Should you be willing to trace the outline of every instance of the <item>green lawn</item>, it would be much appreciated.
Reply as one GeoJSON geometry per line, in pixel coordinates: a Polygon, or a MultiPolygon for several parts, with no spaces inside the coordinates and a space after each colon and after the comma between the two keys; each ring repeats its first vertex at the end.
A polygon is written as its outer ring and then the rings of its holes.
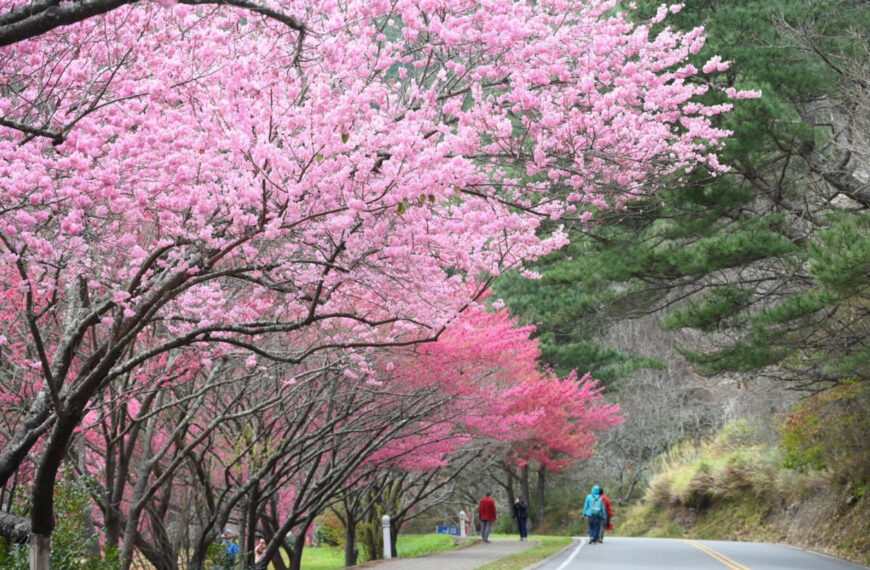
{"type": "MultiPolygon", "coordinates": [[[[455,547],[455,543],[453,537],[441,534],[429,534],[425,535],[400,535],[397,543],[398,557],[403,558],[413,558],[436,552],[449,550],[455,547]]],[[[303,550],[302,565],[302,570],[335,570],[344,568],[344,547],[332,547],[324,546],[315,548],[307,547],[303,550]]]]}
{"type": "MultiPolygon", "coordinates": [[[[486,570],[519,570],[529,566],[559,551],[571,543],[571,537],[533,536],[529,539],[536,546],[524,552],[481,567],[486,570]]],[[[411,558],[455,548],[454,539],[448,535],[428,534],[426,535],[400,535],[398,543],[398,554],[400,558],[411,558]]],[[[344,567],[344,548],[323,546],[316,548],[308,547],[303,550],[302,570],[338,570],[344,567]]],[[[516,535],[494,535],[493,537],[516,538],[516,535]]]]}

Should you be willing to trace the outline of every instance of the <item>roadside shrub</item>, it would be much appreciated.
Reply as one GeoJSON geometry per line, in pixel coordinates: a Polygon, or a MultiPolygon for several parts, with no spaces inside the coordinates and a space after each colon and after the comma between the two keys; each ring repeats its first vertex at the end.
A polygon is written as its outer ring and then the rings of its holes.
{"type": "MultiPolygon", "coordinates": [[[[571,534],[577,534],[576,528],[582,529],[585,525],[585,520],[582,516],[582,510],[586,495],[589,491],[586,487],[570,484],[557,487],[551,490],[547,502],[544,521],[535,521],[533,513],[530,528],[534,534],[560,534],[564,532],[571,534]]],[[[605,489],[615,488],[615,484],[606,485],[605,489]]]]}
{"type": "Polygon", "coordinates": [[[841,483],[859,486],[870,482],[870,387],[860,382],[845,382],[839,386],[806,399],[794,408],[781,427],[782,443],[784,451],[784,466],[801,471],[830,469],[841,483]]]}
{"type": "Polygon", "coordinates": [[[829,492],[831,487],[830,476],[827,472],[819,471],[801,472],[791,469],[784,468],[777,472],[776,490],[774,494],[786,502],[798,502],[819,494],[829,492]]]}
{"type": "Polygon", "coordinates": [[[317,518],[317,523],[315,527],[315,538],[318,544],[332,546],[343,546],[345,539],[345,532],[344,525],[337,515],[333,511],[328,511],[317,518]]]}
{"type": "Polygon", "coordinates": [[[740,455],[730,455],[722,468],[718,483],[719,488],[723,497],[727,499],[737,499],[753,488],[752,481],[749,472],[751,467],[744,456],[740,455]]]}
{"type": "Polygon", "coordinates": [[[689,482],[683,501],[686,507],[706,509],[713,503],[716,496],[715,487],[715,478],[712,472],[711,466],[707,463],[701,461],[695,473],[689,482]]]}
{"type": "MultiPolygon", "coordinates": [[[[74,476],[71,469],[65,469],[55,489],[55,508],[57,515],[57,523],[51,538],[50,567],[67,570],[115,570],[120,568],[119,552],[115,549],[109,549],[104,552],[90,517],[92,507],[90,490],[87,479],[74,476]]],[[[29,546],[16,544],[0,543],[0,567],[9,570],[27,570],[29,566],[29,546]]],[[[23,511],[19,511],[15,514],[28,515],[23,511]]]]}
{"type": "Polygon", "coordinates": [[[803,472],[809,469],[817,470],[822,469],[826,466],[826,460],[824,456],[824,432],[830,422],[830,418],[823,413],[824,402],[818,396],[804,401],[796,406],[785,420],[781,429],[782,443],[785,453],[783,463],[787,468],[796,469],[803,472]]]}
{"type": "Polygon", "coordinates": [[[662,526],[653,528],[645,535],[652,538],[680,538],[686,535],[685,529],[680,525],[674,522],[670,522],[662,526]]]}
{"type": "Polygon", "coordinates": [[[667,474],[657,474],[651,481],[646,494],[646,500],[659,507],[667,507],[671,502],[671,481],[667,474]]]}
{"type": "Polygon", "coordinates": [[[509,534],[517,532],[515,523],[512,517],[506,513],[507,514],[498,516],[493,526],[493,532],[499,534],[509,534]]]}
{"type": "Polygon", "coordinates": [[[713,445],[720,449],[734,449],[753,445],[758,442],[758,434],[756,434],[753,426],[746,420],[739,420],[725,425],[715,437],[713,445]]]}
{"type": "Polygon", "coordinates": [[[724,427],[715,437],[704,441],[688,440],[674,446],[657,461],[658,471],[653,477],[647,490],[644,500],[658,507],[686,507],[692,509],[705,509],[720,501],[738,500],[748,493],[758,496],[769,494],[774,489],[777,478],[777,468],[780,464],[779,453],[759,441],[748,422],[737,422],[724,427]]]}

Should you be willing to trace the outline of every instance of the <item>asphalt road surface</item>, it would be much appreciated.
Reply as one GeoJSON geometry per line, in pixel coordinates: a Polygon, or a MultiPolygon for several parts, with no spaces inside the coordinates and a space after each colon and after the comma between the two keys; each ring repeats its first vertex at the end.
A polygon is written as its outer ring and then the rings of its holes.
{"type": "Polygon", "coordinates": [[[608,570],[729,570],[867,570],[867,568],[817,553],[783,545],[763,543],[640,538],[606,537],[603,544],[588,544],[588,539],[579,540],[566,551],[541,566],[536,570],[581,570],[585,569],[608,570]]]}

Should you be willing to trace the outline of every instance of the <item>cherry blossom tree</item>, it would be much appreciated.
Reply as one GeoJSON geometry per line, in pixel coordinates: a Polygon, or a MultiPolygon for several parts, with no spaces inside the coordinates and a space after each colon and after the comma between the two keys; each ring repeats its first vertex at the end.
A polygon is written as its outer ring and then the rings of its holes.
{"type": "MultiPolygon", "coordinates": [[[[521,464],[533,461],[546,468],[558,470],[592,454],[598,434],[621,422],[618,406],[603,403],[600,387],[587,375],[579,380],[574,374],[562,380],[538,368],[539,349],[537,341],[529,338],[533,328],[517,326],[506,310],[487,312],[479,308],[466,310],[458,321],[446,329],[437,342],[416,347],[409,354],[393,355],[381,377],[398,377],[401,386],[415,385],[445,394],[437,413],[424,418],[431,426],[408,437],[394,439],[365,462],[384,466],[373,475],[374,489],[382,490],[365,500],[346,491],[345,507],[353,503],[370,517],[369,525],[377,531],[380,515],[388,513],[395,524],[390,527],[395,547],[402,523],[420,514],[437,501],[434,497],[455,486],[455,482],[466,468],[482,461],[481,456],[493,455],[495,449],[507,460],[521,464]]],[[[378,532],[368,532],[365,539],[370,556],[379,557],[383,554],[378,532]]],[[[346,560],[353,559],[353,538],[349,530],[346,560]]],[[[347,521],[361,516],[345,509],[347,521]]]]}
{"type": "MultiPolygon", "coordinates": [[[[231,519],[241,523],[244,549],[251,553],[255,531],[268,538],[271,560],[282,546],[290,553],[291,567],[298,567],[306,526],[335,499],[377,506],[396,520],[394,538],[398,539],[399,523],[422,513],[436,494],[445,500],[458,474],[479,455],[481,448],[505,441],[530,441],[530,416],[601,431],[613,420],[613,407],[599,405],[594,393],[572,383],[558,401],[539,397],[541,406],[532,413],[511,392],[534,381],[537,343],[528,339],[529,328],[517,328],[504,310],[493,314],[470,309],[434,343],[412,351],[386,351],[374,360],[382,364],[374,378],[349,379],[334,366],[316,368],[275,366],[251,372],[227,359],[195,373],[196,362],[152,360],[149,372],[158,380],[138,392],[121,392],[84,418],[87,450],[84,473],[95,479],[106,543],[121,546],[123,565],[129,567],[135,549],[156,567],[174,568],[180,559],[188,569],[202,566],[208,547],[231,519]],[[567,400],[573,403],[576,418],[559,413],[567,400]],[[284,538],[291,530],[298,540],[289,549],[284,538]],[[180,535],[172,528],[196,529],[192,536],[180,535]],[[506,428],[515,424],[523,428],[512,432],[506,428]],[[493,426],[484,431],[469,425],[493,426]]],[[[347,515],[362,520],[366,506],[346,510],[347,515]]],[[[591,429],[575,453],[590,451],[591,429]]]]}
{"type": "MultiPolygon", "coordinates": [[[[208,360],[231,352],[293,365],[322,352],[432,340],[505,269],[565,244],[565,235],[548,220],[588,213],[655,190],[658,176],[699,165],[720,169],[712,150],[727,133],[711,127],[711,118],[729,107],[706,107],[692,100],[707,89],[695,68],[683,62],[703,44],[702,31],[650,33],[650,26],[666,18],[666,7],[651,22],[635,23],[611,1],[475,2],[243,2],[36,4],[8,0],[0,6],[0,313],[8,327],[0,338],[4,358],[4,411],[22,418],[1,435],[0,486],[7,487],[24,468],[33,472],[28,521],[3,512],[0,535],[32,544],[35,568],[43,564],[54,523],[52,488],[81,421],[107,388],[133,377],[150,361],[181,350],[208,360]]],[[[371,374],[365,363],[355,363],[348,376],[371,374]]]]}
{"type": "MultiPolygon", "coordinates": [[[[304,528],[334,498],[340,485],[360,480],[355,471],[362,462],[396,438],[418,438],[416,424],[437,413],[441,400],[416,388],[402,391],[401,387],[373,388],[367,380],[349,381],[335,369],[301,371],[298,366],[291,380],[263,371],[251,378],[232,374],[232,366],[214,366],[205,378],[192,378],[174,387],[148,392],[145,398],[120,407],[115,401],[101,414],[90,412],[85,425],[97,420],[101,428],[89,430],[86,474],[94,478],[107,541],[120,542],[123,567],[130,567],[135,548],[157,568],[175,568],[181,561],[188,568],[202,567],[209,546],[228,522],[241,523],[246,552],[252,553],[255,532],[268,529],[270,544],[280,544],[291,529],[304,528]],[[189,529],[181,535],[172,529],[189,529]]],[[[296,568],[301,547],[290,550],[296,568]]]]}

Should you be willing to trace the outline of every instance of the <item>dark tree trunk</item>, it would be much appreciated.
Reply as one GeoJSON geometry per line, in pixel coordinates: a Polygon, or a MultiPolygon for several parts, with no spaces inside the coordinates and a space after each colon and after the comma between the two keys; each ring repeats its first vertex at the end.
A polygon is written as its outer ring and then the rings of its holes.
{"type": "Polygon", "coordinates": [[[508,502],[508,506],[511,510],[511,515],[516,498],[515,490],[517,485],[517,478],[514,472],[510,467],[506,466],[505,471],[507,475],[507,485],[505,486],[505,490],[507,494],[508,502]]]}
{"type": "Polygon", "coordinates": [[[54,493],[59,470],[64,458],[74,431],[80,420],[80,414],[67,412],[59,413],[47,446],[38,465],[31,493],[31,570],[49,570],[50,538],[55,526],[54,507],[54,493]]]}
{"type": "Polygon", "coordinates": [[[347,513],[345,523],[345,567],[355,566],[357,564],[358,556],[358,550],[356,542],[356,519],[349,513],[347,513]]]}
{"type": "Polygon", "coordinates": [[[288,548],[282,547],[276,553],[271,562],[275,570],[288,570],[289,568],[282,555],[280,550],[284,550],[288,556],[288,560],[292,560],[292,548],[288,548]]]}
{"type": "Polygon", "coordinates": [[[31,530],[32,534],[46,537],[50,536],[55,527],[54,510],[54,493],[58,472],[74,429],[78,422],[67,414],[59,415],[47,447],[38,465],[31,494],[31,530]]]}
{"type": "Polygon", "coordinates": [[[397,541],[399,533],[399,529],[402,523],[401,519],[395,521],[391,521],[390,531],[391,545],[391,550],[390,554],[393,559],[398,558],[397,549],[397,541]]]}
{"type": "Polygon", "coordinates": [[[295,537],[293,552],[290,561],[289,570],[301,570],[301,561],[303,549],[305,545],[305,541],[307,526],[304,526],[298,536],[295,537]]]}
{"type": "Polygon", "coordinates": [[[376,560],[382,557],[383,549],[380,547],[379,534],[381,526],[379,518],[376,511],[374,514],[370,514],[362,526],[362,541],[365,546],[369,560],[376,560]]]}
{"type": "MultiPolygon", "coordinates": [[[[137,551],[157,570],[178,570],[177,557],[174,550],[167,550],[149,542],[145,542],[144,538],[137,531],[135,540],[137,551]]],[[[202,563],[197,564],[194,556],[194,560],[189,568],[192,570],[203,567],[202,563]]]]}
{"type": "Polygon", "coordinates": [[[539,466],[537,473],[537,481],[535,503],[535,513],[538,525],[542,524],[544,519],[546,504],[546,497],[545,493],[546,489],[546,468],[543,466],[539,466]]]}
{"type": "Polygon", "coordinates": [[[255,560],[255,554],[256,534],[259,503],[259,485],[255,484],[250,491],[250,496],[245,514],[246,518],[246,533],[244,537],[244,549],[246,562],[248,566],[254,566],[255,560]]]}
{"type": "Polygon", "coordinates": [[[530,492],[529,473],[530,469],[528,464],[525,464],[522,468],[520,473],[521,495],[528,503],[531,497],[530,492]]]}

